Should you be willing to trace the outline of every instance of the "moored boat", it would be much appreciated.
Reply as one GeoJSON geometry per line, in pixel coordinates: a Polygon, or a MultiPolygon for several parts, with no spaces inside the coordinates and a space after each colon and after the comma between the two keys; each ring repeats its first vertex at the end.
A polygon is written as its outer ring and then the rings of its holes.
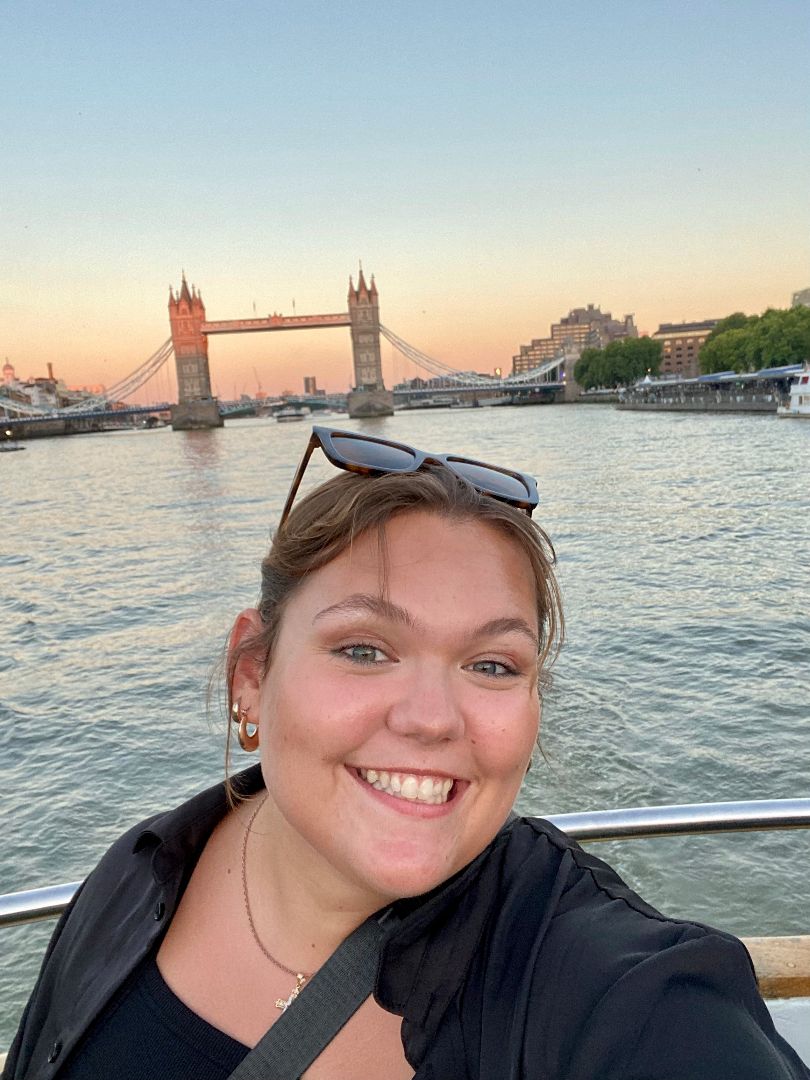
{"type": "Polygon", "coordinates": [[[305,419],[310,415],[310,411],[304,407],[290,406],[286,406],[278,411],[275,415],[276,422],[290,422],[301,421],[305,419]]]}
{"type": "Polygon", "coordinates": [[[810,419],[810,364],[806,364],[804,370],[800,372],[790,387],[790,394],[788,404],[779,406],[776,414],[781,418],[801,418],[810,419]]]}

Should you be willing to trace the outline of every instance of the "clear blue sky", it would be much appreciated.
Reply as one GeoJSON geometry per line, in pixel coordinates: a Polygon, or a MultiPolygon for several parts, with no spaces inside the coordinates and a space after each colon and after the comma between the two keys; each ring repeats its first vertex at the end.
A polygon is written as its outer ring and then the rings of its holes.
{"type": "MultiPolygon", "coordinates": [[[[23,375],[42,373],[48,359],[69,382],[111,381],[143,361],[169,333],[165,309],[169,283],[179,284],[181,267],[202,289],[210,318],[296,309],[299,313],[344,310],[348,275],[361,259],[380,285],[382,321],[415,345],[459,367],[508,367],[520,343],[548,333],[548,324],[575,306],[593,301],[617,315],[633,311],[640,328],[653,331],[659,323],[788,305],[791,291],[810,284],[810,5],[804,0],[647,2],[361,3],[57,3],[3,4],[0,265],[0,350],[23,375]]],[[[255,366],[266,390],[299,385],[301,374],[314,372],[328,388],[346,389],[351,374],[345,331],[213,340],[212,378],[223,397],[253,381],[255,366]]],[[[386,350],[387,377],[411,373],[386,350]]]]}

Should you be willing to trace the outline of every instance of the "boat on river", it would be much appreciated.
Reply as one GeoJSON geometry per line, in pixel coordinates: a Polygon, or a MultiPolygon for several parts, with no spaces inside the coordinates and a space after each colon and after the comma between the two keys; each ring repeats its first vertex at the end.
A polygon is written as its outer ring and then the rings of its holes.
{"type": "Polygon", "coordinates": [[[777,415],[781,418],[801,418],[810,419],[810,365],[805,365],[805,369],[799,373],[795,381],[791,384],[788,404],[777,407],[777,415]]]}
{"type": "Polygon", "coordinates": [[[5,437],[0,443],[0,452],[11,452],[24,450],[26,448],[20,445],[13,437],[13,433],[10,429],[6,429],[4,433],[5,437]]]}
{"type": "Polygon", "coordinates": [[[458,397],[450,394],[435,394],[417,398],[402,407],[406,410],[420,410],[446,408],[455,408],[460,407],[462,403],[458,397]]]}
{"type": "Polygon", "coordinates": [[[301,421],[309,417],[311,411],[305,407],[287,406],[275,413],[275,420],[280,423],[301,421]]]}

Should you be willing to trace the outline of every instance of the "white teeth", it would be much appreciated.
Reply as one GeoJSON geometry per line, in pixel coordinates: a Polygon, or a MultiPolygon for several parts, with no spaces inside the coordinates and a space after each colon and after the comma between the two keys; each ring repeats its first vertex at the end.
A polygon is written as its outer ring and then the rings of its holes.
{"type": "Polygon", "coordinates": [[[433,793],[433,780],[427,777],[420,782],[418,792],[419,796],[423,801],[427,801],[428,799],[432,799],[433,793]]]}
{"type": "Polygon", "coordinates": [[[414,800],[418,797],[419,791],[419,783],[415,776],[409,775],[403,780],[401,788],[401,793],[406,799],[414,800]]]}
{"type": "Polygon", "coordinates": [[[361,768],[357,771],[363,779],[376,789],[398,798],[404,798],[410,801],[417,801],[430,805],[442,804],[446,802],[454,781],[450,779],[389,772],[384,770],[366,769],[361,768]]]}

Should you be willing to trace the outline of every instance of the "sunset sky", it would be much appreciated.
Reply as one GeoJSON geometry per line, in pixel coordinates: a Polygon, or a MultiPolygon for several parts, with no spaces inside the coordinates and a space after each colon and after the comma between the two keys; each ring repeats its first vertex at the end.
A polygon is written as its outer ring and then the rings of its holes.
{"type": "MultiPolygon", "coordinates": [[[[112,383],[142,363],[168,337],[167,297],[183,270],[200,287],[211,319],[281,312],[298,314],[345,311],[348,277],[361,261],[379,284],[382,322],[414,346],[458,368],[509,369],[513,353],[573,307],[593,302],[617,316],[634,311],[639,329],[653,332],[660,322],[699,319],[787,306],[793,291],[810,285],[810,11],[807,0],[618,0],[612,4],[560,0],[368,3],[172,1],[17,3],[3,4],[0,259],[0,364],[8,358],[21,378],[45,373],[48,361],[68,384],[112,383]]],[[[348,330],[212,338],[211,376],[218,395],[300,388],[307,373],[329,390],[347,390],[352,377],[348,330]]],[[[383,343],[386,383],[419,373],[383,343]]],[[[168,386],[166,375],[144,397],[159,401],[168,386]]]]}

